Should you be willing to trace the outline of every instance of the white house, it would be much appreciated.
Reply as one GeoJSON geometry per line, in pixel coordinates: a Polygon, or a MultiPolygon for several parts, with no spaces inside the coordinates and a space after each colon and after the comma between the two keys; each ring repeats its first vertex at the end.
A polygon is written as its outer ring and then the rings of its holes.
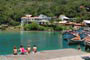
{"type": "Polygon", "coordinates": [[[21,20],[25,21],[34,22],[38,23],[39,24],[44,24],[49,23],[49,22],[51,19],[52,18],[45,15],[41,14],[38,16],[31,17],[33,16],[31,15],[26,15],[25,17],[21,17],[21,20]]]}
{"type": "Polygon", "coordinates": [[[40,18],[43,20],[51,20],[51,17],[45,16],[47,15],[40,14],[39,17],[40,18]]]}
{"type": "Polygon", "coordinates": [[[64,15],[60,15],[59,18],[60,19],[63,21],[64,20],[69,20],[69,18],[64,15]]]}
{"type": "Polygon", "coordinates": [[[90,20],[84,20],[83,23],[89,26],[90,26],[90,20]]]}

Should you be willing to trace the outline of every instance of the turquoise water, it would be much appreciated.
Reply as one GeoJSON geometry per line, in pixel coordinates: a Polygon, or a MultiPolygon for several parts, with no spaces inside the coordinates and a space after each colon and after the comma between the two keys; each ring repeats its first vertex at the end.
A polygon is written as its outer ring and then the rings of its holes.
{"type": "MultiPolygon", "coordinates": [[[[19,47],[22,43],[26,49],[27,45],[30,45],[32,48],[33,45],[37,45],[38,49],[38,51],[49,50],[61,49],[68,48],[73,48],[77,49],[77,45],[69,45],[71,46],[68,45],[66,40],[63,40],[62,35],[60,32],[26,32],[22,33],[18,32],[0,32],[0,55],[12,54],[13,50],[13,47],[16,45],[19,50],[19,47]]],[[[80,46],[82,47],[82,50],[84,50],[84,46],[80,46]]]]}

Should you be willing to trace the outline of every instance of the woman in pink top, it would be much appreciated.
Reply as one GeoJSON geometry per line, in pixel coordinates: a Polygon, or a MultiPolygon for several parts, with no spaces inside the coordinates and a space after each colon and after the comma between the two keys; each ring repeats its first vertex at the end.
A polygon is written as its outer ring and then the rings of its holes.
{"type": "Polygon", "coordinates": [[[20,51],[22,55],[26,53],[26,51],[23,46],[22,44],[20,47],[20,51]]]}

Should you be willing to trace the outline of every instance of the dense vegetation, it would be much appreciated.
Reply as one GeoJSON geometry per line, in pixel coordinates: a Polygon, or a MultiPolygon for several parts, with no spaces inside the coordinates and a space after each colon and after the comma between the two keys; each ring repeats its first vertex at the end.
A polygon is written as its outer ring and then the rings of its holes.
{"type": "Polygon", "coordinates": [[[50,25],[43,26],[38,24],[34,22],[30,24],[25,24],[24,29],[24,30],[29,31],[33,31],[31,30],[35,31],[33,30],[37,31],[35,30],[40,31],[60,31],[69,29],[73,29],[71,28],[73,27],[69,26],[57,25],[58,26],[54,25],[50,26],[52,25],[48,26],[50,25]]]}
{"type": "Polygon", "coordinates": [[[84,19],[90,19],[90,6],[89,8],[90,4],[90,1],[88,0],[0,0],[0,24],[3,24],[14,25],[14,26],[19,24],[20,20],[20,17],[24,16],[26,14],[33,14],[31,15],[36,16],[40,14],[45,14],[49,16],[60,16],[58,15],[63,14],[67,16],[72,18],[75,17],[73,18],[78,18],[77,21],[80,21],[84,19]]]}

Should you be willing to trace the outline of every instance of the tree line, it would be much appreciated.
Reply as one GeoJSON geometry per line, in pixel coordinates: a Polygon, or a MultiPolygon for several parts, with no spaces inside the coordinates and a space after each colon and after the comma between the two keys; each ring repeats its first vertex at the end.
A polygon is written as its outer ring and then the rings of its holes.
{"type": "Polygon", "coordinates": [[[85,19],[90,19],[90,1],[88,0],[0,0],[0,24],[6,24],[15,26],[20,24],[20,20],[22,19],[19,19],[23,16],[25,16],[25,14],[32,14],[34,16],[38,16],[40,14],[45,14],[45,15],[53,17],[53,16],[57,16],[57,17],[62,14],[63,14],[71,18],[78,18],[74,21],[78,21],[79,22],[84,20],[85,19]]]}

